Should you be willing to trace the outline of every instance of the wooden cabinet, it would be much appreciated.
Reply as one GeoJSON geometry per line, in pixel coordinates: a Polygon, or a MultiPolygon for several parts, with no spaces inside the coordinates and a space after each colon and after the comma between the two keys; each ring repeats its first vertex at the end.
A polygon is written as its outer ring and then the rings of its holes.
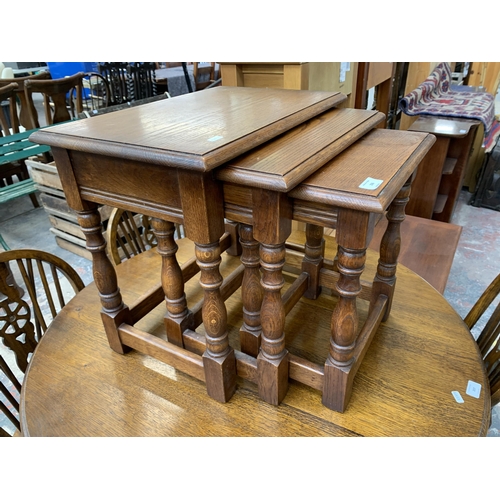
{"type": "Polygon", "coordinates": [[[463,181],[473,142],[480,122],[475,120],[421,116],[410,126],[409,130],[427,132],[436,136],[436,141],[419,166],[413,183],[409,202],[407,206],[406,213],[410,215],[446,222],[450,222],[463,181]]]}
{"type": "Polygon", "coordinates": [[[220,62],[222,86],[259,87],[280,88],[284,89],[305,90],[339,91],[348,96],[348,101],[340,107],[354,107],[355,87],[352,83],[356,81],[357,63],[323,62],[220,62]]]}

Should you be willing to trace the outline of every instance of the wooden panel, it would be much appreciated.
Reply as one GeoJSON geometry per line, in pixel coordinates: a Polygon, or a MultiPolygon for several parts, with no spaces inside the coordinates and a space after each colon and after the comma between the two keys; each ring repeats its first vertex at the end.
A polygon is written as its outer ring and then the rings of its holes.
{"type": "Polygon", "coordinates": [[[240,67],[243,74],[255,74],[259,75],[268,74],[283,75],[285,63],[238,63],[239,68],[240,67]]]}
{"type": "Polygon", "coordinates": [[[85,236],[81,229],[79,225],[52,215],[49,215],[49,219],[53,227],[54,228],[79,238],[84,241],[85,240],[85,236]]]}
{"type": "Polygon", "coordinates": [[[473,86],[483,86],[485,90],[495,96],[498,90],[500,79],[500,62],[472,62],[469,69],[468,85],[473,86]]]}
{"type": "Polygon", "coordinates": [[[262,88],[272,88],[281,89],[285,88],[284,85],[284,78],[283,74],[269,74],[243,73],[243,86],[247,87],[262,88]]]}
{"type": "Polygon", "coordinates": [[[240,67],[234,64],[220,64],[221,72],[222,84],[226,86],[243,86],[243,75],[240,67]]]}
{"type": "Polygon", "coordinates": [[[368,73],[366,88],[367,89],[374,87],[391,78],[393,73],[393,62],[369,62],[368,73]]]}
{"type": "Polygon", "coordinates": [[[283,72],[284,70],[284,75],[283,88],[288,89],[308,90],[309,86],[309,63],[298,65],[284,65],[283,72]]]}
{"type": "MultiPolygon", "coordinates": [[[[461,226],[436,221],[407,215],[400,227],[401,233],[401,250],[397,261],[418,274],[437,289],[440,293],[444,293],[447,281],[462,230],[461,226]]],[[[384,216],[376,226],[369,247],[374,250],[379,250],[382,238],[387,225],[387,220],[384,216]]]]}
{"type": "Polygon", "coordinates": [[[81,246],[69,241],[66,239],[56,236],[55,239],[58,246],[75,254],[87,259],[91,261],[92,259],[92,254],[87,250],[81,246]]]}
{"type": "Polygon", "coordinates": [[[26,160],[26,164],[29,170],[31,176],[35,183],[57,189],[61,191],[63,190],[61,182],[54,162],[46,164],[36,161],[30,160],[26,160]]]}
{"type": "Polygon", "coordinates": [[[71,153],[72,160],[78,164],[78,169],[75,169],[75,176],[80,188],[97,189],[103,189],[103,179],[102,172],[106,172],[105,176],[106,180],[105,187],[106,191],[126,197],[128,201],[136,200],[137,205],[153,202],[180,210],[181,204],[176,169],[170,169],[124,159],[120,162],[111,161],[107,156],[91,155],[75,151],[71,153]],[[138,191],[137,178],[141,180],[149,189],[142,189],[138,191]]]}
{"type": "Polygon", "coordinates": [[[347,95],[351,94],[353,90],[353,83],[354,69],[357,63],[350,63],[350,70],[345,72],[345,80],[340,82],[340,74],[341,62],[309,62],[309,90],[339,91],[347,95]]]}
{"type": "Polygon", "coordinates": [[[418,116],[416,122],[412,124],[409,130],[426,132],[451,138],[451,137],[462,138],[468,135],[471,128],[478,126],[478,120],[464,119],[449,117],[424,116],[418,116]]]}
{"type": "Polygon", "coordinates": [[[447,154],[449,142],[449,138],[438,137],[435,143],[418,167],[416,176],[412,184],[412,189],[410,195],[410,199],[406,208],[406,213],[410,215],[431,219],[433,215],[435,202],[438,191],[441,178],[443,165],[447,154]]]}

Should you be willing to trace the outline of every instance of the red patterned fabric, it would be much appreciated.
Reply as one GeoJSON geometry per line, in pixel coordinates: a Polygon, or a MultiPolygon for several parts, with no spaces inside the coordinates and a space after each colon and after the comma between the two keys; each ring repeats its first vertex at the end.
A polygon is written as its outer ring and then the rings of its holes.
{"type": "Polygon", "coordinates": [[[429,115],[480,120],[484,124],[485,136],[483,146],[491,148],[500,132],[495,116],[494,96],[486,92],[457,91],[451,89],[451,70],[449,64],[445,62],[439,64],[422,84],[399,101],[400,110],[409,116],[424,115],[429,115]]]}

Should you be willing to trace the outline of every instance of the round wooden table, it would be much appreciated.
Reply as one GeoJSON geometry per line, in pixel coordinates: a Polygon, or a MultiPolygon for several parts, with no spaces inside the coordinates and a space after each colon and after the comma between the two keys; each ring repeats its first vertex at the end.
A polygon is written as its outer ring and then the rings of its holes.
{"type": "MultiPolygon", "coordinates": [[[[321,404],[321,392],[291,380],[287,395],[278,407],[259,399],[257,385],[238,377],[236,394],[226,404],[220,403],[207,396],[205,384],[153,358],[134,351],[124,355],[117,354],[109,347],[101,321],[99,297],[94,284],[89,285],[70,302],[52,323],[35,352],[26,374],[21,397],[21,425],[24,436],[471,436],[486,435],[490,421],[490,402],[488,382],[476,344],[462,320],[442,296],[424,280],[399,264],[394,301],[390,317],[378,330],[355,378],[350,402],[344,413],[334,412],[321,404]],[[479,399],[466,395],[468,380],[481,384],[479,399]],[[458,391],[465,402],[457,403],[451,391],[458,391]]],[[[314,362],[323,363],[328,352],[331,310],[336,300],[327,290],[315,301],[302,299],[286,317],[287,350],[314,362]]],[[[154,250],[119,264],[117,272],[124,301],[128,305],[159,281],[161,260],[154,250]]],[[[231,346],[239,350],[238,330],[242,321],[240,293],[236,292],[226,303],[231,346]]],[[[142,329],[162,335],[165,306],[161,304],[137,325],[142,329]]],[[[188,302],[202,298],[196,275],[186,286],[188,302]]],[[[178,258],[181,263],[193,254],[188,240],[180,240],[178,258]]],[[[364,276],[374,276],[377,255],[369,249],[364,276]]],[[[239,258],[226,256],[221,266],[223,276],[238,263],[239,258]]],[[[359,300],[360,318],[367,317],[367,304],[359,300]]],[[[326,238],[328,248],[335,244],[333,238],[326,238]]]]}

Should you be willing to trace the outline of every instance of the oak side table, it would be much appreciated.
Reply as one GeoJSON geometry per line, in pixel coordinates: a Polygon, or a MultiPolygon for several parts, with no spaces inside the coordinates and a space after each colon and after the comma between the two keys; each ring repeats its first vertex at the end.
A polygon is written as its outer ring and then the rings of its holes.
{"type": "MultiPolygon", "coordinates": [[[[355,374],[380,323],[388,318],[395,289],[397,261],[400,245],[400,227],[415,170],[436,139],[430,134],[377,129],[366,133],[353,144],[293,188],[287,189],[276,182],[271,190],[262,188],[267,160],[278,148],[285,152],[286,136],[261,146],[216,171],[215,175],[224,182],[224,195],[227,216],[241,225],[243,250],[242,261],[247,267],[248,277],[243,288],[243,326],[240,332],[242,350],[257,358],[256,377],[261,398],[277,405],[286,394],[289,377],[322,391],[324,405],[337,411],[344,411],[348,403],[355,374]],[[301,297],[318,299],[321,285],[333,290],[340,298],[332,314],[330,350],[323,365],[287,354],[284,328],[286,316],[301,297]],[[285,254],[291,219],[306,223],[306,242],[304,248],[289,246],[291,250],[303,252],[296,266],[299,270],[294,285],[281,298],[280,291],[284,283],[282,272],[290,258],[285,254]],[[388,226],[381,243],[379,267],[372,281],[361,281],[367,248],[371,240],[375,223],[387,211],[388,226]],[[338,255],[329,262],[323,256],[323,227],[337,228],[338,255]],[[357,297],[370,302],[370,313],[362,328],[358,330],[357,297]],[[263,296],[259,285],[256,249],[260,249],[263,296]],[[248,166],[255,175],[249,177],[248,166]]],[[[305,319],[304,334],[312,335],[305,319]]],[[[295,138],[294,144],[301,144],[301,138],[295,138]]]]}
{"type": "Polygon", "coordinates": [[[322,389],[324,405],[341,412],[347,405],[354,375],[380,322],[389,315],[397,263],[399,228],[413,171],[435,138],[427,134],[389,131],[379,136],[370,131],[385,118],[380,112],[333,108],[345,97],[334,93],[221,87],[57,127],[33,137],[37,142],[51,145],[68,202],[77,212],[93,258],[94,276],[103,307],[102,318],[110,346],[122,355],[131,348],[150,355],[206,382],[208,395],[221,402],[228,401],[234,392],[237,374],[258,384],[260,396],[269,403],[279,404],[287,392],[289,377],[322,389]],[[129,307],[123,305],[113,265],[107,259],[96,202],[151,215],[163,264],[160,284],[129,307]],[[285,348],[284,318],[301,296],[317,299],[321,285],[335,289],[340,298],[333,312],[331,349],[324,366],[289,356],[285,348]],[[308,223],[307,238],[299,276],[291,289],[281,297],[287,240],[293,219],[308,223]],[[359,284],[364,258],[376,217],[389,208],[389,224],[381,248],[381,265],[373,283],[359,284]],[[241,287],[243,304],[242,351],[235,351],[228,343],[226,299],[241,287]],[[167,342],[133,326],[165,299],[167,342]],[[195,257],[180,267],[176,259],[177,246],[173,238],[174,223],[184,223],[186,236],[195,243],[195,257]],[[322,227],[337,227],[338,261],[328,268],[322,255],[322,227]],[[218,270],[222,251],[238,254],[237,222],[242,250],[241,266],[224,279],[218,270]],[[199,272],[203,299],[188,308],[184,291],[184,283],[199,272]],[[357,331],[356,296],[370,297],[370,314],[359,336],[357,331]],[[204,336],[195,331],[203,322],[204,336]],[[237,224],[225,224],[225,217],[237,224]]]}
{"type": "Polygon", "coordinates": [[[132,348],[146,352],[206,382],[208,394],[219,401],[227,401],[235,391],[236,368],[234,351],[228,342],[224,297],[240,285],[238,272],[224,283],[219,271],[221,251],[228,250],[228,240],[235,251],[237,237],[221,239],[225,233],[224,209],[222,183],[214,179],[213,169],[343,102],[347,98],[339,92],[323,92],[217,87],[211,89],[61,125],[34,133],[31,138],[37,143],[50,145],[69,206],[78,213],[78,219],[93,258],[93,274],[103,307],[102,319],[111,349],[123,354],[132,348]],[[154,218],[153,225],[159,243],[158,250],[163,259],[162,288],[146,294],[133,308],[123,303],[114,268],[106,255],[101,222],[97,207],[98,203],[146,214],[154,218]],[[155,337],[132,326],[153,308],[164,295],[167,307],[165,322],[169,341],[159,345],[155,337]],[[196,258],[182,270],[175,259],[176,245],[173,237],[174,223],[183,223],[186,236],[194,242],[196,258]],[[189,330],[201,315],[206,332],[206,349],[202,357],[183,348],[182,332],[189,330]],[[204,300],[197,313],[187,311],[182,281],[201,271],[200,284],[204,291],[204,300]]]}

